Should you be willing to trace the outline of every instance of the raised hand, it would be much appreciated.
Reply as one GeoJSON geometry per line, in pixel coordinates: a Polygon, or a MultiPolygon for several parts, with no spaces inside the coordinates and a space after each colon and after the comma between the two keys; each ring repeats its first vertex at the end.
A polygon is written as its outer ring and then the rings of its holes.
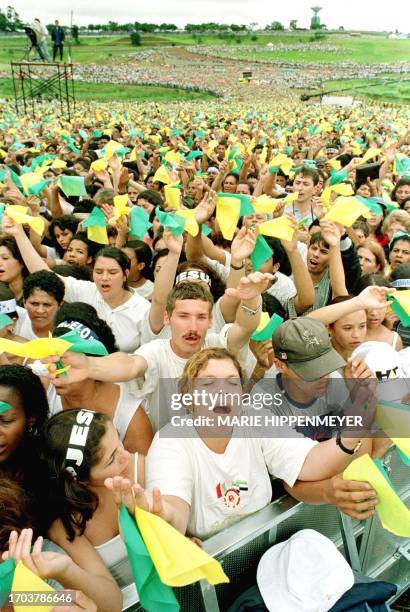
{"type": "Polygon", "coordinates": [[[22,225],[17,224],[9,217],[5,214],[4,213],[3,218],[2,227],[3,233],[10,236],[14,236],[15,238],[20,235],[24,231],[22,225]]]}
{"type": "Polygon", "coordinates": [[[282,245],[287,252],[295,251],[297,249],[297,245],[299,237],[300,228],[298,228],[298,224],[295,217],[289,213],[284,216],[290,221],[291,226],[294,231],[293,232],[292,238],[290,241],[282,239],[280,241],[282,245]]]}
{"type": "Polygon", "coordinates": [[[2,556],[3,560],[10,558],[14,560],[16,564],[21,560],[34,573],[43,579],[53,578],[59,580],[68,572],[72,563],[71,559],[67,555],[54,552],[42,551],[43,537],[37,538],[31,551],[32,544],[33,530],[31,529],[23,529],[19,536],[15,530],[10,533],[8,550],[2,556]]]}
{"type": "Polygon", "coordinates": [[[211,191],[206,194],[203,200],[196,206],[195,211],[195,218],[198,224],[202,224],[206,223],[212,215],[215,209],[217,196],[215,191],[211,191]]]}
{"type": "Polygon", "coordinates": [[[344,480],[339,474],[330,479],[327,483],[325,491],[325,496],[326,502],[337,507],[343,512],[356,520],[363,520],[368,518],[374,514],[375,508],[378,503],[376,493],[367,482],[361,482],[344,480]]]}
{"type": "Polygon", "coordinates": [[[241,228],[232,242],[231,246],[232,264],[236,266],[241,263],[245,259],[249,257],[253,251],[256,243],[256,239],[253,232],[248,230],[245,226],[241,228]]]}
{"type": "Polygon", "coordinates": [[[386,294],[390,295],[395,293],[395,289],[387,288],[388,287],[369,286],[364,289],[357,297],[361,304],[364,309],[373,309],[382,308],[388,306],[389,302],[386,298],[386,294]]]}
{"type": "Polygon", "coordinates": [[[182,250],[183,246],[183,235],[177,236],[172,233],[168,228],[164,228],[163,237],[165,244],[166,248],[168,248],[170,253],[174,254],[179,256],[182,250]]]}
{"type": "Polygon", "coordinates": [[[340,232],[336,224],[331,221],[326,220],[322,219],[320,223],[321,231],[323,238],[331,247],[335,247],[339,245],[341,236],[340,237],[340,232]]]}
{"type": "Polygon", "coordinates": [[[225,294],[243,301],[251,300],[260,295],[267,289],[270,281],[274,279],[273,275],[269,273],[255,272],[241,278],[237,288],[230,288],[226,289],[225,294]]]}

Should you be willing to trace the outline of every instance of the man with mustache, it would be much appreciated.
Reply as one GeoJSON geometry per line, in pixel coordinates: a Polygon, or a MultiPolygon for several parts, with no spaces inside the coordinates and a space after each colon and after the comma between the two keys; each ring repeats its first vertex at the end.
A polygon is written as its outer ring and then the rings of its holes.
{"type": "MultiPolygon", "coordinates": [[[[72,366],[68,372],[68,381],[76,382],[89,378],[105,381],[119,382],[143,379],[139,393],[144,397],[143,404],[155,429],[162,427],[170,420],[169,396],[170,388],[167,382],[173,385],[181,375],[187,359],[204,347],[217,346],[226,348],[236,356],[241,362],[245,364],[249,338],[259,324],[262,302],[261,294],[265,291],[272,278],[271,274],[257,272],[241,278],[237,289],[226,289],[227,294],[240,300],[234,324],[225,326],[219,334],[211,333],[213,299],[209,290],[197,283],[183,282],[174,287],[168,296],[164,322],[171,327],[171,339],[157,339],[143,345],[132,355],[117,353],[101,358],[95,358],[67,352],[63,358],[64,364],[72,366]]],[[[57,376],[53,382],[57,388],[61,382],[57,376]]]]}

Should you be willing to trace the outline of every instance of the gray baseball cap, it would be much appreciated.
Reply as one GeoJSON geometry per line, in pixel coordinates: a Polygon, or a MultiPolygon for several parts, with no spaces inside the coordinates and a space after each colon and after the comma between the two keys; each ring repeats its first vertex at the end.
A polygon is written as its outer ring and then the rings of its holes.
{"type": "Polygon", "coordinates": [[[330,340],[327,329],[323,323],[307,317],[300,317],[287,321],[278,327],[271,338],[276,357],[287,364],[302,380],[312,381],[320,378],[345,366],[346,362],[332,346],[330,340]]]}

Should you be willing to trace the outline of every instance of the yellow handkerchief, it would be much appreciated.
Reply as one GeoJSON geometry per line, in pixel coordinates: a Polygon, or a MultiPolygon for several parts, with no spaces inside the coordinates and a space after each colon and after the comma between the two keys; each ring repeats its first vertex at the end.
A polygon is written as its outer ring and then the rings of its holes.
{"type": "Polygon", "coordinates": [[[377,156],[381,153],[381,150],[377,148],[373,147],[370,147],[363,157],[363,164],[364,164],[371,159],[372,159],[377,156]]]}
{"type": "Polygon", "coordinates": [[[344,196],[348,196],[353,195],[354,191],[351,185],[347,183],[339,183],[334,185],[326,187],[323,191],[321,196],[324,203],[327,207],[330,205],[331,194],[334,193],[344,196]]]}
{"type": "Polygon", "coordinates": [[[17,205],[13,205],[11,206],[7,206],[4,213],[17,224],[27,224],[37,233],[41,236],[44,230],[44,219],[41,217],[34,217],[27,214],[28,207],[17,205]]]}
{"type": "Polygon", "coordinates": [[[186,586],[204,578],[211,584],[229,583],[229,579],[225,574],[219,562],[158,516],[136,507],[135,515],[139,530],[161,580],[165,584],[176,587],[186,586]]]}
{"type": "Polygon", "coordinates": [[[394,534],[401,537],[410,537],[410,511],[401,500],[397,494],[392,488],[386,476],[379,470],[377,466],[367,453],[353,461],[345,470],[343,474],[343,479],[364,482],[368,482],[377,494],[379,503],[376,507],[376,511],[384,528],[394,534]]]}
{"type": "Polygon", "coordinates": [[[181,207],[181,191],[177,188],[173,187],[169,185],[165,185],[164,190],[165,200],[169,208],[171,208],[174,210],[179,210],[181,207]]]}
{"type": "Polygon", "coordinates": [[[51,165],[51,168],[54,169],[62,169],[66,167],[67,166],[67,162],[63,160],[59,159],[55,159],[51,165]]]}
{"type": "Polygon", "coordinates": [[[167,185],[171,183],[171,180],[169,175],[165,167],[161,165],[154,174],[153,179],[154,182],[161,182],[167,185]]]}
{"type": "MultiPolygon", "coordinates": [[[[56,592],[55,590],[27,567],[26,567],[22,561],[19,561],[15,569],[12,586],[12,591],[16,593],[23,593],[27,592],[28,596],[34,593],[52,593],[56,592]]],[[[19,606],[17,602],[14,606],[14,612],[27,612],[30,607],[37,612],[50,612],[54,605],[47,605],[43,606],[37,605],[30,606],[26,604],[19,606]]]]}
{"type": "Polygon", "coordinates": [[[103,171],[107,169],[108,163],[106,158],[101,158],[92,162],[90,167],[96,172],[98,172],[103,171]]]}
{"type": "Polygon", "coordinates": [[[359,216],[369,216],[370,212],[368,208],[354,197],[347,197],[339,196],[326,214],[324,219],[329,220],[342,225],[345,227],[349,227],[357,220],[359,216]]]}
{"type": "Polygon", "coordinates": [[[130,208],[128,206],[128,194],[121,195],[116,195],[114,198],[114,219],[116,220],[120,218],[121,216],[126,215],[130,212],[130,208]]]}
{"type": "Polygon", "coordinates": [[[195,209],[187,209],[185,210],[177,210],[176,215],[185,219],[185,225],[184,230],[188,232],[191,236],[197,236],[199,231],[199,227],[197,222],[195,218],[195,209]]]}
{"type": "Polygon", "coordinates": [[[281,217],[259,224],[259,234],[275,237],[284,240],[288,241],[292,240],[293,235],[295,231],[290,220],[286,217],[281,217]]]}
{"type": "Polygon", "coordinates": [[[224,238],[228,240],[232,240],[234,236],[240,214],[240,200],[233,198],[218,197],[216,204],[216,220],[224,238]]]}
{"type": "Polygon", "coordinates": [[[42,179],[40,175],[36,172],[31,172],[20,175],[20,181],[23,187],[25,193],[28,194],[29,188],[39,183],[42,179]]]}
{"type": "Polygon", "coordinates": [[[164,158],[166,162],[174,166],[179,166],[181,157],[180,153],[173,151],[168,151],[170,152],[166,153],[165,158],[164,158]]]}
{"type": "Polygon", "coordinates": [[[71,343],[63,339],[50,337],[48,338],[38,338],[25,343],[17,342],[3,338],[0,338],[0,351],[12,354],[18,356],[31,359],[41,359],[55,355],[60,356],[71,347],[71,343]]]}
{"type": "Polygon", "coordinates": [[[105,147],[104,152],[104,156],[107,160],[111,158],[117,150],[124,148],[122,144],[116,141],[112,140],[110,140],[105,147]]]}
{"type": "Polygon", "coordinates": [[[277,205],[277,200],[266,195],[261,195],[254,199],[251,203],[256,213],[266,213],[271,214],[276,209],[277,205]]]}

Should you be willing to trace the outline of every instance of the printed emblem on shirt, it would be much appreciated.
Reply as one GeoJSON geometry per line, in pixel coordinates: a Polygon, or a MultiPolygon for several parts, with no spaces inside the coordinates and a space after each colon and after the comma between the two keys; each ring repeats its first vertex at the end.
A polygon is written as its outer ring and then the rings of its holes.
{"type": "Polygon", "coordinates": [[[217,499],[223,499],[224,504],[229,508],[234,508],[240,505],[241,497],[241,491],[248,491],[247,481],[235,480],[230,485],[225,483],[219,483],[216,487],[217,499]]]}

